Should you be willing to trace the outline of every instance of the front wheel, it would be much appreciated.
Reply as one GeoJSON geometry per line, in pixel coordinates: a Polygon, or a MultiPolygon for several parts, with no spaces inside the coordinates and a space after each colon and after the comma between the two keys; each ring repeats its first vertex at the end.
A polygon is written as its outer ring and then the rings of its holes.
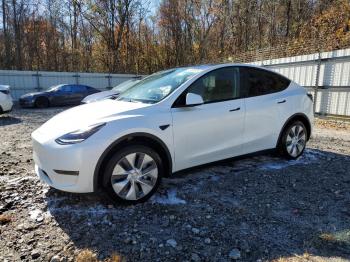
{"type": "Polygon", "coordinates": [[[49,107],[49,102],[48,98],[44,97],[38,97],[37,99],[36,97],[35,104],[34,102],[35,107],[40,108],[45,108],[49,107]]]}
{"type": "Polygon", "coordinates": [[[282,154],[282,155],[288,159],[296,159],[300,157],[303,153],[305,149],[306,145],[307,137],[308,136],[306,127],[305,126],[301,121],[295,121],[287,126],[283,131],[281,139],[279,143],[279,150],[282,154]]]}
{"type": "Polygon", "coordinates": [[[161,178],[163,174],[163,163],[158,153],[149,147],[141,145],[133,145],[135,146],[130,146],[115,153],[108,163],[104,175],[105,187],[112,198],[119,202],[129,204],[133,204],[146,201],[148,199],[155,193],[161,181],[161,178]]]}

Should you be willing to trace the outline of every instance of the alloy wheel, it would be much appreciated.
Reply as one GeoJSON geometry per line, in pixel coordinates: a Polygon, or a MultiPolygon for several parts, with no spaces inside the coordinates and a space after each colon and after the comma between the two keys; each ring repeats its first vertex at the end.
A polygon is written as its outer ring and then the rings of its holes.
{"type": "Polygon", "coordinates": [[[286,147],[287,151],[290,156],[295,157],[299,156],[303,151],[305,147],[306,143],[306,133],[304,128],[302,125],[296,124],[291,127],[287,136],[286,141],[286,147]]]}
{"type": "Polygon", "coordinates": [[[114,191],[117,195],[123,199],[128,200],[138,200],[142,198],[152,191],[155,186],[157,182],[158,174],[158,169],[157,165],[155,161],[152,157],[147,154],[139,152],[135,152],[127,155],[120,159],[115,166],[112,173],[111,180],[112,187],[114,191]]]}

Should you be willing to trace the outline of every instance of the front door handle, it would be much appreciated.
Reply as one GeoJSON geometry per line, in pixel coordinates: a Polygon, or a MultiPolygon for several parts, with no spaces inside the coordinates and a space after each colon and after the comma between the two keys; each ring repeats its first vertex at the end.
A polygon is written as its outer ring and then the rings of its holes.
{"type": "Polygon", "coordinates": [[[229,112],[232,112],[239,111],[240,109],[240,107],[237,108],[229,110],[231,111],[229,112]]]}
{"type": "Polygon", "coordinates": [[[283,101],[279,101],[278,104],[281,104],[286,103],[286,100],[281,100],[283,101]]]}

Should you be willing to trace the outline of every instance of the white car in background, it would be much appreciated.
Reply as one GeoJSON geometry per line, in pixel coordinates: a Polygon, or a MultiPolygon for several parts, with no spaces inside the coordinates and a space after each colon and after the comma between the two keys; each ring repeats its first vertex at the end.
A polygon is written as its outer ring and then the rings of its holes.
{"type": "Polygon", "coordinates": [[[12,110],[13,105],[13,101],[12,97],[10,93],[10,86],[6,85],[0,85],[0,114],[4,113],[9,112],[12,110]]]}
{"type": "Polygon", "coordinates": [[[208,163],[270,149],[276,150],[288,159],[295,159],[302,155],[312,130],[313,116],[313,103],[306,90],[283,76],[263,68],[245,65],[223,64],[188,67],[166,70],[147,77],[120,95],[116,100],[108,99],[70,109],[55,116],[32,133],[35,170],[41,180],[53,187],[64,191],[85,193],[95,191],[101,188],[109,193],[115,200],[128,203],[135,203],[145,201],[156,191],[162,177],[168,176],[177,171],[208,163]]]}
{"type": "Polygon", "coordinates": [[[102,100],[107,99],[114,98],[114,99],[118,97],[121,93],[125,91],[140,81],[140,79],[136,78],[135,79],[131,79],[123,82],[112,89],[110,90],[97,93],[90,95],[84,98],[81,102],[83,104],[85,104],[102,100]]]}

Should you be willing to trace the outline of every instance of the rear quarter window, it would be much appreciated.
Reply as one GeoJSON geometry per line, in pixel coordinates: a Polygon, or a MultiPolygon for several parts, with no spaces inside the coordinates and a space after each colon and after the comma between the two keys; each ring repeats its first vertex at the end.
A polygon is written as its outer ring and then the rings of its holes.
{"type": "Polygon", "coordinates": [[[242,90],[246,97],[251,97],[265,95],[282,91],[286,89],[290,84],[290,80],[282,76],[272,72],[263,69],[244,67],[240,67],[241,76],[241,80],[242,90]]]}

